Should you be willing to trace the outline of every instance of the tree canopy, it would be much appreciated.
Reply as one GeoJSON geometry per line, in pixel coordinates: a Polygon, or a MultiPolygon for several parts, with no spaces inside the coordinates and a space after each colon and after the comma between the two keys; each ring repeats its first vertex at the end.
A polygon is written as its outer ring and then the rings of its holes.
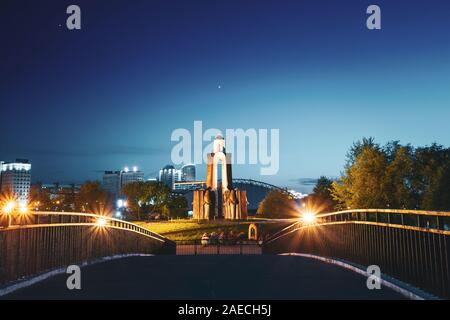
{"type": "Polygon", "coordinates": [[[336,206],[339,203],[332,197],[332,190],[333,180],[330,179],[322,175],[317,181],[312,193],[306,198],[301,201],[306,204],[306,206],[313,208],[316,213],[321,213],[330,212],[334,211],[336,206]]]}
{"type": "Polygon", "coordinates": [[[372,139],[364,139],[354,144],[347,155],[347,164],[340,180],[332,183],[331,192],[333,198],[337,203],[339,209],[374,208],[413,209],[434,210],[450,210],[450,150],[436,144],[425,147],[415,148],[409,145],[402,145],[397,141],[389,142],[385,146],[381,146],[372,139]]]}
{"type": "Polygon", "coordinates": [[[155,214],[160,214],[168,217],[175,218],[187,217],[187,202],[184,196],[172,193],[168,187],[161,183],[149,182],[132,182],[124,186],[122,191],[126,197],[130,211],[135,214],[136,218],[140,220],[142,218],[142,214],[148,215],[155,214]]]}
{"type": "Polygon", "coordinates": [[[269,218],[291,218],[299,215],[296,209],[296,204],[294,199],[286,192],[278,190],[271,190],[261,202],[258,207],[257,211],[257,215],[269,218]]]}
{"type": "Polygon", "coordinates": [[[89,212],[106,215],[113,211],[113,202],[107,191],[102,188],[100,181],[88,181],[81,185],[80,190],[75,199],[75,210],[83,212],[89,212]]]}

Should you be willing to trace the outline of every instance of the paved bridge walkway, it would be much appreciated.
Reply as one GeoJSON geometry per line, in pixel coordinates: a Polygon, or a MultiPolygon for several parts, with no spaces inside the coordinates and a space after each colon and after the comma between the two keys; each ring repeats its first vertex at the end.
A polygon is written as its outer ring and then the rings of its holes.
{"type": "Polygon", "coordinates": [[[225,255],[183,256],[168,255],[148,257],[131,257],[97,264],[82,268],[82,289],[69,291],[66,287],[67,274],[58,275],[29,287],[15,292],[2,298],[27,299],[31,298],[48,299],[191,299],[403,299],[400,295],[386,288],[379,290],[368,290],[366,286],[366,278],[343,268],[302,257],[267,255],[225,255]]]}

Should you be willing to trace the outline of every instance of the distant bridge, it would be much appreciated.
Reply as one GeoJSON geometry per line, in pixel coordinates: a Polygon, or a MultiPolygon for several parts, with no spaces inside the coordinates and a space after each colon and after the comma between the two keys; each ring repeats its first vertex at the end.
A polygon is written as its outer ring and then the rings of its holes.
{"type": "MultiPolygon", "coordinates": [[[[238,188],[247,192],[248,205],[248,209],[252,211],[256,211],[260,202],[264,199],[268,192],[275,190],[286,193],[292,197],[292,198],[296,198],[296,195],[291,192],[286,188],[282,188],[268,183],[251,179],[245,179],[233,178],[233,186],[238,188]]],[[[192,205],[193,191],[200,188],[205,188],[206,182],[199,181],[197,183],[190,185],[189,182],[183,182],[178,184],[182,185],[185,184],[190,186],[192,188],[185,190],[176,190],[179,192],[183,193],[187,199],[190,206],[192,205]]],[[[191,207],[188,209],[192,209],[191,207]]]]}

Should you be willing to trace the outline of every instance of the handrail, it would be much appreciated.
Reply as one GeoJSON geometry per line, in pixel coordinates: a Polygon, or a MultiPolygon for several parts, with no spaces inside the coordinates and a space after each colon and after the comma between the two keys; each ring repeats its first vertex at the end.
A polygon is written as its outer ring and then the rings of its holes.
{"type": "Polygon", "coordinates": [[[273,235],[263,243],[263,253],[281,253],[290,252],[303,253],[341,259],[365,266],[376,265],[386,274],[441,297],[450,298],[450,292],[450,227],[450,212],[411,210],[381,209],[355,209],[315,215],[316,219],[307,223],[301,219],[273,235]]]}
{"type": "Polygon", "coordinates": [[[81,225],[90,226],[98,226],[97,220],[104,219],[106,223],[102,227],[107,227],[131,231],[146,236],[150,237],[162,242],[168,241],[168,239],[157,233],[133,223],[126,221],[107,216],[90,213],[68,212],[36,211],[32,211],[27,214],[27,217],[32,216],[38,217],[36,222],[31,224],[22,224],[11,226],[7,229],[14,228],[30,228],[54,226],[77,226],[81,225]],[[74,222],[53,222],[50,218],[50,222],[40,223],[40,216],[66,216],[82,218],[94,219],[96,222],[80,222],[82,221],[74,222]]]}
{"type": "Polygon", "coordinates": [[[7,226],[0,229],[0,284],[16,280],[22,277],[37,274],[44,271],[59,267],[110,256],[133,253],[148,254],[174,254],[176,250],[176,243],[160,235],[133,223],[106,216],[91,213],[30,211],[26,213],[13,212],[7,215],[7,226]]]}
{"type": "Polygon", "coordinates": [[[329,213],[319,214],[316,217],[316,223],[312,224],[305,224],[300,220],[295,222],[272,235],[266,242],[268,243],[276,240],[298,230],[306,228],[316,227],[324,225],[352,223],[359,224],[365,224],[387,227],[413,230],[441,234],[450,235],[450,212],[415,210],[391,209],[354,209],[352,210],[346,210],[329,213]],[[435,225],[421,226],[421,216],[429,218],[436,217],[435,225]],[[375,221],[370,220],[367,215],[362,216],[358,215],[358,219],[354,219],[350,214],[375,214],[375,221]],[[377,214],[384,214],[388,215],[387,221],[379,221],[380,216],[377,214]],[[392,215],[400,215],[400,221],[390,221],[392,215]],[[405,221],[405,216],[412,216],[412,224],[405,221]],[[440,223],[441,219],[449,219],[447,224],[440,223]]]}
{"type": "Polygon", "coordinates": [[[380,212],[378,213],[399,214],[412,214],[416,215],[439,216],[446,216],[450,217],[450,212],[440,211],[413,210],[401,209],[351,209],[347,210],[321,214],[317,215],[318,218],[321,217],[329,216],[347,213],[373,213],[380,212]]]}
{"type": "MultiPolygon", "coordinates": [[[[337,221],[339,222],[318,223],[314,224],[302,225],[293,229],[288,231],[281,234],[279,232],[267,240],[266,239],[265,243],[269,243],[275,241],[288,235],[294,232],[304,229],[316,227],[332,225],[349,224],[361,224],[378,226],[394,228],[401,229],[433,233],[437,234],[450,235],[450,231],[435,229],[428,229],[419,227],[411,226],[382,223],[366,221],[337,221]]],[[[282,229],[285,231],[287,228],[282,229]]]]}

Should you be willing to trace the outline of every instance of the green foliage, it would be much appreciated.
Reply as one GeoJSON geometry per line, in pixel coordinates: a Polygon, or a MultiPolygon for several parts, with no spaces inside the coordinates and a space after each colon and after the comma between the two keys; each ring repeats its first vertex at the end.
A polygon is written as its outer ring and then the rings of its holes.
{"type": "Polygon", "coordinates": [[[273,190],[268,193],[264,199],[259,205],[257,212],[257,215],[268,218],[291,218],[299,215],[296,209],[295,201],[290,197],[288,193],[277,190],[273,190]]]}
{"type": "Polygon", "coordinates": [[[334,211],[338,203],[333,197],[331,192],[332,188],[333,180],[330,179],[322,175],[318,180],[314,188],[312,193],[307,198],[302,201],[315,208],[318,213],[330,212],[334,211]]]}
{"type": "Polygon", "coordinates": [[[419,148],[416,151],[416,159],[415,169],[417,173],[416,181],[415,185],[417,189],[417,193],[421,196],[421,207],[425,210],[440,210],[445,211],[450,210],[450,149],[445,149],[439,145],[434,144],[429,147],[419,148]]]}
{"type": "Polygon", "coordinates": [[[159,183],[149,182],[134,182],[125,185],[122,190],[127,199],[129,210],[134,213],[136,219],[141,220],[142,213],[148,216],[155,214],[158,214],[173,218],[187,217],[187,203],[185,197],[171,193],[167,186],[159,183]]]}
{"type": "Polygon", "coordinates": [[[81,185],[80,190],[75,200],[75,210],[83,212],[90,212],[98,214],[106,214],[112,212],[113,208],[112,200],[109,196],[106,190],[103,189],[99,181],[88,181],[81,185]]]}
{"type": "Polygon", "coordinates": [[[334,200],[338,202],[338,207],[342,209],[369,208],[413,209],[436,210],[450,210],[450,149],[445,149],[441,146],[434,144],[432,146],[415,149],[409,145],[403,146],[396,141],[388,143],[383,148],[372,139],[364,139],[353,145],[347,156],[347,162],[344,174],[341,177],[341,181],[332,183],[331,193],[334,200]]]}
{"type": "Polygon", "coordinates": [[[414,178],[414,150],[409,146],[401,146],[397,144],[394,148],[391,149],[389,144],[385,152],[387,160],[389,161],[385,171],[384,179],[382,182],[382,191],[384,195],[384,200],[385,206],[389,208],[410,209],[414,209],[418,208],[417,198],[415,195],[415,191],[412,185],[414,178]]]}
{"type": "Polygon", "coordinates": [[[36,184],[31,186],[30,191],[30,202],[33,207],[34,208],[41,211],[52,211],[53,209],[52,203],[49,190],[45,189],[42,189],[40,185],[36,184]]]}
{"type": "Polygon", "coordinates": [[[187,210],[188,204],[186,199],[184,196],[180,195],[173,194],[170,198],[169,207],[169,211],[168,216],[172,218],[187,218],[188,214],[187,215],[187,210]]]}

